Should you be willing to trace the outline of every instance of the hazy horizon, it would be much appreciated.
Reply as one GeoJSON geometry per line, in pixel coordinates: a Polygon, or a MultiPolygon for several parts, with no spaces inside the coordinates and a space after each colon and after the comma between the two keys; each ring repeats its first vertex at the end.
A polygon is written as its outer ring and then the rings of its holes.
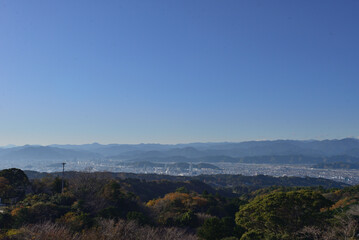
{"type": "Polygon", "coordinates": [[[29,145],[30,146],[42,146],[63,145],[88,145],[92,144],[109,145],[113,144],[116,145],[116,144],[121,145],[136,145],[147,144],[172,145],[193,144],[202,143],[206,144],[227,143],[237,143],[250,142],[271,141],[316,141],[333,140],[354,139],[358,139],[359,141],[359,137],[349,136],[348,137],[340,138],[336,138],[330,139],[326,138],[322,139],[258,139],[254,140],[232,141],[206,141],[184,142],[165,143],[157,142],[137,142],[132,143],[124,142],[120,143],[114,142],[105,143],[101,142],[96,142],[74,143],[56,143],[42,144],[36,143],[28,144],[30,143],[20,144],[12,144],[0,145],[0,148],[9,147],[17,147],[29,145]]]}

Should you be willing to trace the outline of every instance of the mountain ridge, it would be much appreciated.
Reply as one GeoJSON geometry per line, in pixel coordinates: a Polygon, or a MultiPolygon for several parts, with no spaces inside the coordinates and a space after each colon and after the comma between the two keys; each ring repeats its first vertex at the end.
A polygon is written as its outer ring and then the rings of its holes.
{"type": "Polygon", "coordinates": [[[0,148],[0,161],[8,163],[37,163],[43,161],[50,163],[62,161],[91,160],[96,160],[107,161],[111,160],[118,161],[128,161],[181,162],[185,161],[190,162],[218,162],[222,161],[235,162],[250,162],[251,158],[258,162],[281,163],[312,163],[310,159],[314,159],[313,161],[318,162],[316,159],[325,159],[337,156],[344,156],[341,158],[336,158],[339,162],[343,159],[353,159],[349,161],[357,162],[359,157],[359,140],[355,138],[343,138],[345,139],[321,140],[313,140],[309,141],[299,140],[283,140],[249,141],[236,143],[230,142],[209,143],[169,144],[111,144],[105,145],[97,143],[78,145],[63,145],[55,144],[46,146],[34,145],[17,146],[10,148],[0,148]],[[272,157],[279,159],[274,161],[265,160],[272,157]],[[302,161],[301,155],[308,160],[302,161]]]}

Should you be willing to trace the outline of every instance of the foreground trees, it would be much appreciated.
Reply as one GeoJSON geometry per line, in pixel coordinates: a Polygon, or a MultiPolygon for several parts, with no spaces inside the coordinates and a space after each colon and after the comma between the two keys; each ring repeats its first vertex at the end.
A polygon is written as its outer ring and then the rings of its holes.
{"type": "Polygon", "coordinates": [[[64,193],[59,192],[59,179],[49,175],[42,179],[29,181],[20,169],[10,169],[0,173],[0,195],[17,197],[18,202],[1,208],[0,215],[0,239],[78,239],[168,239],[245,240],[278,239],[309,240],[322,239],[326,240],[357,239],[359,231],[359,187],[351,187],[343,189],[324,190],[323,188],[288,188],[272,187],[246,193],[238,197],[225,197],[214,190],[209,193],[204,182],[174,182],[164,181],[148,182],[125,179],[116,179],[105,173],[76,173],[66,180],[64,193]],[[145,185],[148,189],[141,200],[140,196],[145,185]],[[153,196],[161,196],[148,200],[150,191],[153,196]]]}
{"type": "Polygon", "coordinates": [[[256,198],[248,204],[242,207],[236,215],[236,221],[238,225],[242,226],[248,230],[264,233],[268,235],[279,236],[288,236],[288,238],[301,229],[306,226],[319,225],[326,217],[325,212],[324,211],[331,206],[331,202],[323,197],[320,193],[309,190],[299,190],[301,191],[281,192],[274,192],[264,196],[260,196],[256,198]]]}
{"type": "Polygon", "coordinates": [[[95,228],[85,230],[78,233],[74,232],[60,224],[48,222],[35,225],[31,225],[25,226],[15,232],[13,236],[8,238],[16,237],[14,238],[28,240],[32,239],[41,240],[96,240],[152,240],[156,239],[169,240],[193,240],[197,239],[195,235],[187,232],[186,230],[178,228],[156,228],[148,226],[139,226],[136,222],[120,220],[119,221],[109,220],[100,220],[95,228]]]}
{"type": "Polygon", "coordinates": [[[22,170],[15,168],[10,169],[1,170],[0,173],[0,197],[3,203],[12,203],[25,196],[25,192],[30,183],[27,176],[26,175],[22,170]]]}

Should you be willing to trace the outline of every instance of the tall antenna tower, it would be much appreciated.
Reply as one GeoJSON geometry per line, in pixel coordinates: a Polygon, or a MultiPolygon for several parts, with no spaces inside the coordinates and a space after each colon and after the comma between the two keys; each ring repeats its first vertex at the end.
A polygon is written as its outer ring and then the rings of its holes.
{"type": "Polygon", "coordinates": [[[62,192],[63,194],[64,186],[64,172],[65,164],[67,164],[63,162],[62,164],[63,166],[62,179],[62,192]]]}

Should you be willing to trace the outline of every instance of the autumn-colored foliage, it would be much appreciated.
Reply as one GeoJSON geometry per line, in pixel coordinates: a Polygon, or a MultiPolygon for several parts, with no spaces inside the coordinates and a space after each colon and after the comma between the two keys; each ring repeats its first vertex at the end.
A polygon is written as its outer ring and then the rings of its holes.
{"type": "Polygon", "coordinates": [[[334,204],[330,207],[330,210],[334,210],[339,208],[343,208],[352,204],[356,202],[355,200],[348,197],[346,197],[344,198],[339,200],[334,204]]]}
{"type": "MultiPolygon", "coordinates": [[[[7,206],[0,206],[0,239],[26,240],[30,239],[43,240],[48,239],[95,240],[119,239],[134,240],[165,239],[184,240],[188,239],[221,240],[286,239],[297,240],[304,239],[308,240],[317,239],[333,240],[356,239],[359,232],[359,186],[336,189],[273,186],[266,188],[236,192],[236,187],[225,189],[210,187],[201,181],[177,181],[161,180],[117,179],[106,173],[74,173],[74,177],[66,179],[64,192],[60,192],[60,179],[47,175],[44,179],[28,181],[20,169],[0,170],[0,195],[7,197],[7,206]]],[[[209,177],[213,181],[226,181],[233,178],[222,175],[209,177]]],[[[267,177],[259,176],[260,182],[267,181],[267,177]]]]}
{"type": "Polygon", "coordinates": [[[192,207],[202,207],[206,205],[208,201],[204,198],[194,194],[175,192],[166,194],[163,198],[162,198],[151,200],[147,203],[147,206],[152,207],[156,207],[156,206],[165,202],[178,202],[182,204],[183,206],[191,208],[192,207]]]}

